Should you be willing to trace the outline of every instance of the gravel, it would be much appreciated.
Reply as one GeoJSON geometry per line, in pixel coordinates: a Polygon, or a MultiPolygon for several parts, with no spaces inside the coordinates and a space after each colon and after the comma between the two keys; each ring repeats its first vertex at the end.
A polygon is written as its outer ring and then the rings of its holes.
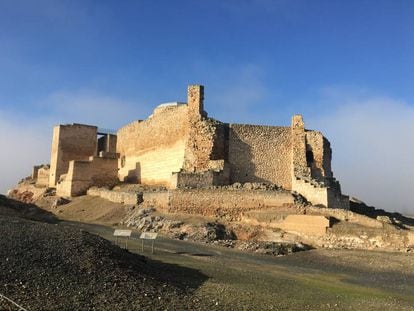
{"type": "MultiPolygon", "coordinates": [[[[50,224],[14,217],[4,216],[0,214],[0,293],[29,310],[162,310],[203,309],[208,306],[199,307],[197,300],[192,299],[192,292],[206,280],[206,276],[194,270],[149,260],[139,255],[130,253],[95,235],[76,229],[56,224],[50,224]],[[180,282],[180,275],[194,274],[194,282],[187,284],[180,282]]],[[[0,301],[0,307],[7,310],[9,304],[0,301]]]]}

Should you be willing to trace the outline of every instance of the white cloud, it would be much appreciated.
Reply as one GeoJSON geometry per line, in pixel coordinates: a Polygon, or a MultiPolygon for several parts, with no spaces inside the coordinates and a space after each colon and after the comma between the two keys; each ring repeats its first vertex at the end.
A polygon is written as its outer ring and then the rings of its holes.
{"type": "Polygon", "coordinates": [[[333,151],[333,169],[336,176],[341,182],[344,192],[361,199],[368,204],[391,211],[414,212],[414,206],[411,193],[414,186],[414,167],[412,161],[414,153],[414,107],[402,101],[384,97],[368,97],[365,92],[359,92],[351,95],[338,89],[332,89],[328,93],[324,92],[325,98],[321,101],[330,102],[332,106],[328,113],[313,116],[307,120],[307,127],[321,130],[330,141],[333,151]]]}
{"type": "Polygon", "coordinates": [[[31,109],[37,112],[29,111],[12,112],[0,110],[0,144],[3,148],[0,154],[0,193],[4,193],[24,177],[30,175],[33,165],[50,162],[50,149],[53,126],[57,124],[72,123],[82,123],[95,125],[105,128],[117,129],[131,121],[146,117],[143,112],[149,113],[149,106],[129,102],[94,92],[88,91],[66,92],[59,91],[52,94],[44,99],[41,104],[32,105],[31,109]]]}
{"type": "Polygon", "coordinates": [[[49,134],[47,128],[42,128],[39,123],[32,124],[23,119],[18,119],[5,113],[0,111],[0,143],[2,147],[2,151],[0,154],[0,193],[4,193],[22,178],[31,174],[32,166],[37,163],[48,163],[50,155],[50,143],[51,131],[49,134]]]}

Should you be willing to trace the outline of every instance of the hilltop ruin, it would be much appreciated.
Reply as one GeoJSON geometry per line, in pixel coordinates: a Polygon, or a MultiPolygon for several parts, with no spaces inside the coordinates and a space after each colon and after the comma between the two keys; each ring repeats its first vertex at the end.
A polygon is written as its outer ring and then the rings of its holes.
{"type": "Polygon", "coordinates": [[[291,127],[236,124],[224,123],[208,117],[207,113],[204,109],[204,86],[191,84],[188,88],[188,98],[187,103],[176,102],[159,105],[146,120],[138,120],[124,126],[115,133],[99,129],[95,126],[81,124],[59,125],[54,127],[51,154],[50,166],[34,167],[33,175],[38,184],[56,188],[59,196],[76,196],[85,194],[88,189],[94,186],[113,186],[121,182],[165,187],[169,189],[202,189],[214,186],[224,186],[236,183],[260,183],[273,184],[301,195],[314,205],[336,208],[349,209],[349,200],[347,196],[342,195],[339,182],[334,178],[331,168],[331,158],[332,154],[329,142],[320,132],[306,129],[301,115],[293,115],[291,127]]]}

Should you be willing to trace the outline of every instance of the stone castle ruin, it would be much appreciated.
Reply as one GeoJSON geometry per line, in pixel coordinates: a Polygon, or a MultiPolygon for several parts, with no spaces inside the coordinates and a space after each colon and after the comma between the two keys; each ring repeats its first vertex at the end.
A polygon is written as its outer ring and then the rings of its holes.
{"type": "MultiPolygon", "coordinates": [[[[89,125],[77,124],[55,126],[53,133],[50,166],[34,166],[33,176],[39,184],[55,188],[59,196],[78,196],[86,193],[93,186],[110,188],[120,183],[127,184],[139,184],[151,186],[162,186],[169,190],[168,200],[172,200],[172,193],[181,193],[181,198],[191,192],[209,189],[210,196],[224,204],[228,194],[220,190],[235,183],[246,184],[246,183],[275,185],[286,190],[298,193],[312,204],[333,208],[349,209],[349,198],[341,194],[340,184],[333,176],[331,168],[331,152],[330,143],[320,132],[306,129],[301,115],[293,115],[291,127],[236,124],[224,123],[209,117],[204,109],[204,86],[191,84],[188,88],[188,99],[186,104],[178,102],[163,104],[155,108],[152,115],[145,120],[138,120],[124,126],[115,133],[89,125]]],[[[257,191],[248,195],[258,198],[264,195],[264,204],[269,201],[267,194],[257,191]]],[[[245,200],[244,196],[235,198],[233,193],[232,197],[240,206],[245,200]]]]}

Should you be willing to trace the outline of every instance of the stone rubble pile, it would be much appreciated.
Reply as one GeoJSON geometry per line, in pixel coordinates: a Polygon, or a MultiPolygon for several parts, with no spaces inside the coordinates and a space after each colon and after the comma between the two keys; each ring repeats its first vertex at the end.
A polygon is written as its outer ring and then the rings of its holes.
{"type": "Polygon", "coordinates": [[[243,241],[237,240],[237,237],[233,231],[222,224],[217,222],[207,222],[199,224],[189,224],[181,221],[171,220],[159,215],[154,215],[156,209],[151,207],[147,208],[140,208],[134,207],[130,209],[129,215],[123,223],[126,226],[135,228],[143,232],[160,232],[174,239],[195,241],[205,243],[252,252],[277,256],[284,255],[299,251],[307,250],[310,248],[301,243],[253,241],[243,241]]]}
{"type": "Polygon", "coordinates": [[[183,223],[180,221],[169,220],[162,216],[157,216],[151,215],[156,211],[155,208],[150,207],[148,208],[138,208],[132,207],[130,213],[127,219],[122,223],[128,227],[132,227],[144,232],[161,232],[161,231],[166,233],[173,229],[179,228],[183,223]]]}

